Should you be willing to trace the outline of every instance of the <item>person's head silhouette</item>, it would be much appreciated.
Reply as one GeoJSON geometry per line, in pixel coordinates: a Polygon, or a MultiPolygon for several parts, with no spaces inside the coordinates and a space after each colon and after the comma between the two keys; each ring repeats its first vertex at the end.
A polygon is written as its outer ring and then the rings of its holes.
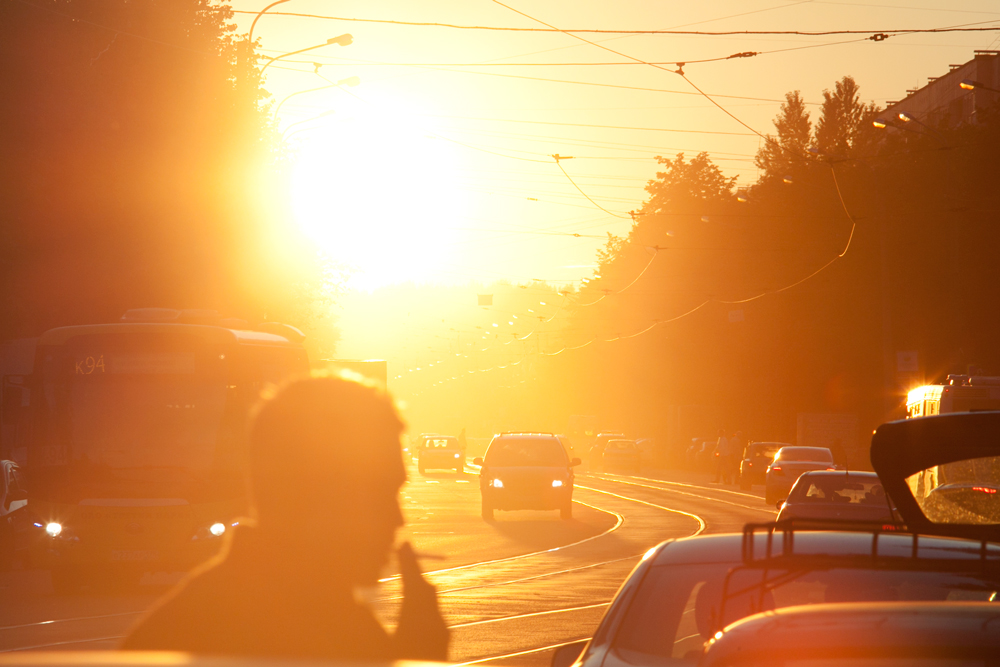
{"type": "Polygon", "coordinates": [[[251,421],[249,462],[250,483],[260,537],[286,557],[290,567],[321,567],[350,585],[375,583],[389,556],[397,528],[404,524],[398,501],[398,490],[405,480],[399,437],[403,425],[390,399],[375,386],[333,375],[320,375],[288,381],[260,403],[251,421]]]}

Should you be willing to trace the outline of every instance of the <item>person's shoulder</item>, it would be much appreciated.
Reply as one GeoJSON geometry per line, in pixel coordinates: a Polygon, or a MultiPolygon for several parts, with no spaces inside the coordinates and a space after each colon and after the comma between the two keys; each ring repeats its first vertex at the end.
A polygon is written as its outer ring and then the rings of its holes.
{"type": "Polygon", "coordinates": [[[218,618],[221,604],[232,605],[231,587],[224,585],[226,565],[223,559],[212,559],[188,575],[151,608],[131,629],[119,647],[125,650],[165,650],[198,651],[198,636],[207,631],[213,620],[218,618]]]}

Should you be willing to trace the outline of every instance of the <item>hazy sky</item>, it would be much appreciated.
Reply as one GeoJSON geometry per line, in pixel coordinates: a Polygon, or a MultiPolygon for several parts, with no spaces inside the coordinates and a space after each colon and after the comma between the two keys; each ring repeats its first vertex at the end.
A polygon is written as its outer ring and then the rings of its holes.
{"type": "MultiPolygon", "coordinates": [[[[354,36],[352,46],[326,46],[269,67],[265,86],[279,103],[289,94],[353,76],[362,79],[358,87],[298,94],[281,106],[279,120],[296,152],[296,216],[320,247],[360,268],[354,284],[365,287],[408,280],[453,283],[492,279],[572,281],[591,274],[595,250],[607,232],[622,234],[631,226],[626,212],[642,205],[644,184],[657,172],[653,156],[708,151],[722,168],[746,186],[757,178],[752,160],[761,140],[711,104],[680,76],[645,65],[580,65],[576,63],[630,63],[627,59],[561,33],[488,31],[267,15],[256,26],[264,54],[273,55],[312,46],[347,32],[354,36]],[[562,174],[551,156],[574,156],[561,164],[581,188],[611,215],[588,201],[562,174]]],[[[1000,29],[992,32],[921,34],[871,41],[865,35],[769,36],[583,35],[588,39],[643,60],[655,62],[692,61],[760,50],[757,57],[685,65],[687,78],[754,129],[767,133],[785,92],[798,89],[814,105],[843,74],[855,76],[864,97],[883,105],[973,57],[973,50],[999,47],[1000,29]]],[[[1000,5],[994,0],[843,2],[756,0],[706,2],[573,2],[558,0],[506,3],[561,29],[863,30],[872,32],[919,28],[1000,26],[1000,5]]],[[[290,0],[271,11],[365,19],[519,27],[542,26],[490,0],[369,2],[290,0]]],[[[233,0],[235,10],[258,12],[267,1],[233,0]]],[[[240,31],[248,31],[253,13],[239,13],[240,31]]]]}

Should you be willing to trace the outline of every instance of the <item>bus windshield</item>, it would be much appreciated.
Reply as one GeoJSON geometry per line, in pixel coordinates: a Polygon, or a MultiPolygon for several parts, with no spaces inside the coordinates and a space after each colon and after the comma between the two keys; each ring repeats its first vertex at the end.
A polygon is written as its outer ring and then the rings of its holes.
{"type": "Polygon", "coordinates": [[[64,346],[43,352],[41,386],[43,418],[39,422],[42,437],[36,443],[32,464],[37,491],[79,496],[68,500],[77,502],[92,497],[177,497],[191,501],[232,491],[239,476],[227,353],[192,336],[131,336],[113,335],[79,335],[64,346]]]}

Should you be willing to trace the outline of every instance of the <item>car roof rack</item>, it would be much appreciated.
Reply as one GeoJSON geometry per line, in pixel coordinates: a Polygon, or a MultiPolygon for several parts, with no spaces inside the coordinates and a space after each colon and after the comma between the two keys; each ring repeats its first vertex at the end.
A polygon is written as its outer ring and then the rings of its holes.
{"type": "MultiPolygon", "coordinates": [[[[795,571],[834,569],[930,570],[939,567],[942,572],[961,572],[1000,573],[1000,545],[983,540],[956,540],[979,545],[974,549],[949,549],[943,558],[941,544],[927,545],[922,555],[920,540],[949,540],[947,536],[919,534],[901,524],[836,520],[787,519],[781,521],[745,524],[742,537],[742,563],[730,569],[723,580],[718,619],[724,618],[726,604],[732,597],[758,592],[751,601],[756,611],[763,611],[766,592],[795,578],[795,571]],[[813,533],[836,530],[871,534],[871,547],[868,553],[845,553],[835,547],[830,553],[796,553],[794,536],[796,531],[813,533]],[[879,553],[879,537],[884,534],[910,537],[911,547],[907,555],[899,554],[898,541],[893,555],[879,553]],[[734,574],[747,571],[761,571],[760,582],[734,591],[731,587],[734,574]],[[755,536],[766,535],[766,547],[763,554],[755,554],[755,536]],[[774,536],[777,532],[781,537],[780,553],[775,553],[774,536]]],[[[840,541],[830,541],[832,546],[840,541]]]]}
{"type": "Polygon", "coordinates": [[[828,561],[830,566],[849,567],[870,567],[875,563],[890,559],[894,562],[901,560],[899,555],[888,556],[879,552],[879,539],[882,534],[899,535],[908,534],[911,539],[909,558],[915,561],[941,560],[949,562],[955,569],[980,570],[990,565],[1000,568],[1000,545],[985,540],[972,540],[964,538],[967,542],[978,542],[977,558],[943,558],[920,554],[920,541],[949,539],[945,536],[921,534],[910,530],[902,523],[828,519],[787,519],[781,521],[745,524],[743,531],[741,549],[741,559],[744,565],[750,567],[775,567],[778,561],[815,565],[817,561],[828,561]],[[838,531],[871,534],[871,546],[868,554],[820,553],[795,553],[795,532],[838,531]],[[755,553],[755,536],[760,534],[766,535],[766,546],[763,554],[755,553]],[[775,532],[782,535],[780,552],[775,552],[774,538],[775,532]]]}

